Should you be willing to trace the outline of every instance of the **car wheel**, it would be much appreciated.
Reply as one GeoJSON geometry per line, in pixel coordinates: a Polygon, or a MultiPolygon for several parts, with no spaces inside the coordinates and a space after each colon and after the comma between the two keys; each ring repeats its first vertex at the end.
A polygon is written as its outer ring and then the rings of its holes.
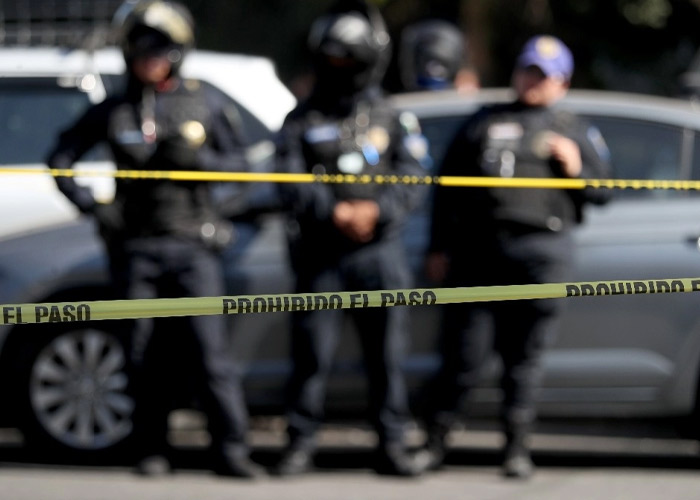
{"type": "Polygon", "coordinates": [[[80,328],[66,328],[47,337],[29,350],[25,363],[24,391],[27,416],[24,432],[28,443],[36,442],[56,446],[64,450],[83,453],[96,452],[105,452],[115,449],[129,437],[133,429],[132,418],[134,402],[128,391],[127,352],[124,344],[117,335],[107,330],[91,325],[80,328]]]}

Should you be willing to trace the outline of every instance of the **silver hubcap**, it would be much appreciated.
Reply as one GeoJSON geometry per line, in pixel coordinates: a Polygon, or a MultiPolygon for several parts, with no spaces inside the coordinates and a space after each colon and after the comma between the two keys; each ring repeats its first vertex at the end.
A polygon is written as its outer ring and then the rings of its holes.
{"type": "Polygon", "coordinates": [[[134,401],[126,392],[128,379],[124,370],[126,359],[123,347],[113,335],[92,328],[59,335],[39,353],[32,368],[29,391],[31,406],[39,422],[50,436],[63,444],[80,449],[100,449],[114,445],[126,437],[132,430],[131,416],[134,408],[134,401]]]}

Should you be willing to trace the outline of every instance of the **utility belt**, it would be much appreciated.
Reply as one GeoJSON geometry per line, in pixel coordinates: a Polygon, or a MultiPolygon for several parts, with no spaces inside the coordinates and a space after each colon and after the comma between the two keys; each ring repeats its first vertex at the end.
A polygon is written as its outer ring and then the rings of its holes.
{"type": "Polygon", "coordinates": [[[206,247],[215,251],[221,251],[231,244],[235,238],[234,224],[228,220],[215,220],[213,221],[206,221],[199,224],[189,224],[186,226],[174,228],[153,228],[143,227],[136,230],[128,230],[124,235],[124,240],[130,240],[143,238],[162,237],[170,237],[181,238],[195,242],[201,243],[206,247]]]}

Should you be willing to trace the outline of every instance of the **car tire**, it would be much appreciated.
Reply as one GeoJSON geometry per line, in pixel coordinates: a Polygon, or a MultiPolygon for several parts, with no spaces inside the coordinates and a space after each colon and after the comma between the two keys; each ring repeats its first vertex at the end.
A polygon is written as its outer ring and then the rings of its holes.
{"type": "Polygon", "coordinates": [[[133,427],[132,418],[135,400],[129,395],[128,346],[118,329],[106,322],[92,322],[61,325],[42,325],[23,332],[27,339],[18,355],[22,412],[20,427],[28,447],[41,451],[42,455],[52,454],[73,459],[79,456],[91,459],[121,454],[128,449],[133,427]]]}

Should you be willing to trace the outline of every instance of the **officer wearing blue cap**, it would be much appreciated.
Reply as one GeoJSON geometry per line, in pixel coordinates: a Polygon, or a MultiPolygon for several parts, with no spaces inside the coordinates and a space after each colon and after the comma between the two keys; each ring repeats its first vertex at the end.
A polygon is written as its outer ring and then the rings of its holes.
{"type": "Polygon", "coordinates": [[[546,77],[560,79],[567,82],[571,79],[573,72],[574,66],[572,53],[566,45],[557,38],[549,36],[538,36],[529,40],[524,47],[517,61],[517,68],[525,68],[533,66],[541,70],[546,77]]]}
{"type": "MultiPolygon", "coordinates": [[[[468,191],[440,186],[434,195],[430,247],[425,269],[431,278],[448,286],[479,286],[563,282],[568,280],[574,251],[571,230],[582,219],[582,207],[587,202],[605,202],[606,195],[600,191],[497,188],[475,188],[468,191]]],[[[600,178],[608,176],[607,149],[598,131],[556,105],[567,93],[574,66],[572,54],[562,41],[550,36],[537,36],[526,42],[517,60],[512,78],[516,99],[510,103],[486,106],[465,122],[452,141],[441,168],[441,175],[549,178],[600,178]]],[[[501,357],[503,402],[501,415],[506,438],[502,470],[507,477],[528,477],[534,472],[527,441],[535,419],[535,392],[539,384],[541,356],[556,334],[562,301],[550,299],[448,305],[445,310],[442,345],[444,361],[428,403],[427,422],[428,440],[422,457],[425,467],[434,468],[441,464],[445,451],[445,438],[470,390],[478,382],[481,370],[493,351],[501,357]]]]}

